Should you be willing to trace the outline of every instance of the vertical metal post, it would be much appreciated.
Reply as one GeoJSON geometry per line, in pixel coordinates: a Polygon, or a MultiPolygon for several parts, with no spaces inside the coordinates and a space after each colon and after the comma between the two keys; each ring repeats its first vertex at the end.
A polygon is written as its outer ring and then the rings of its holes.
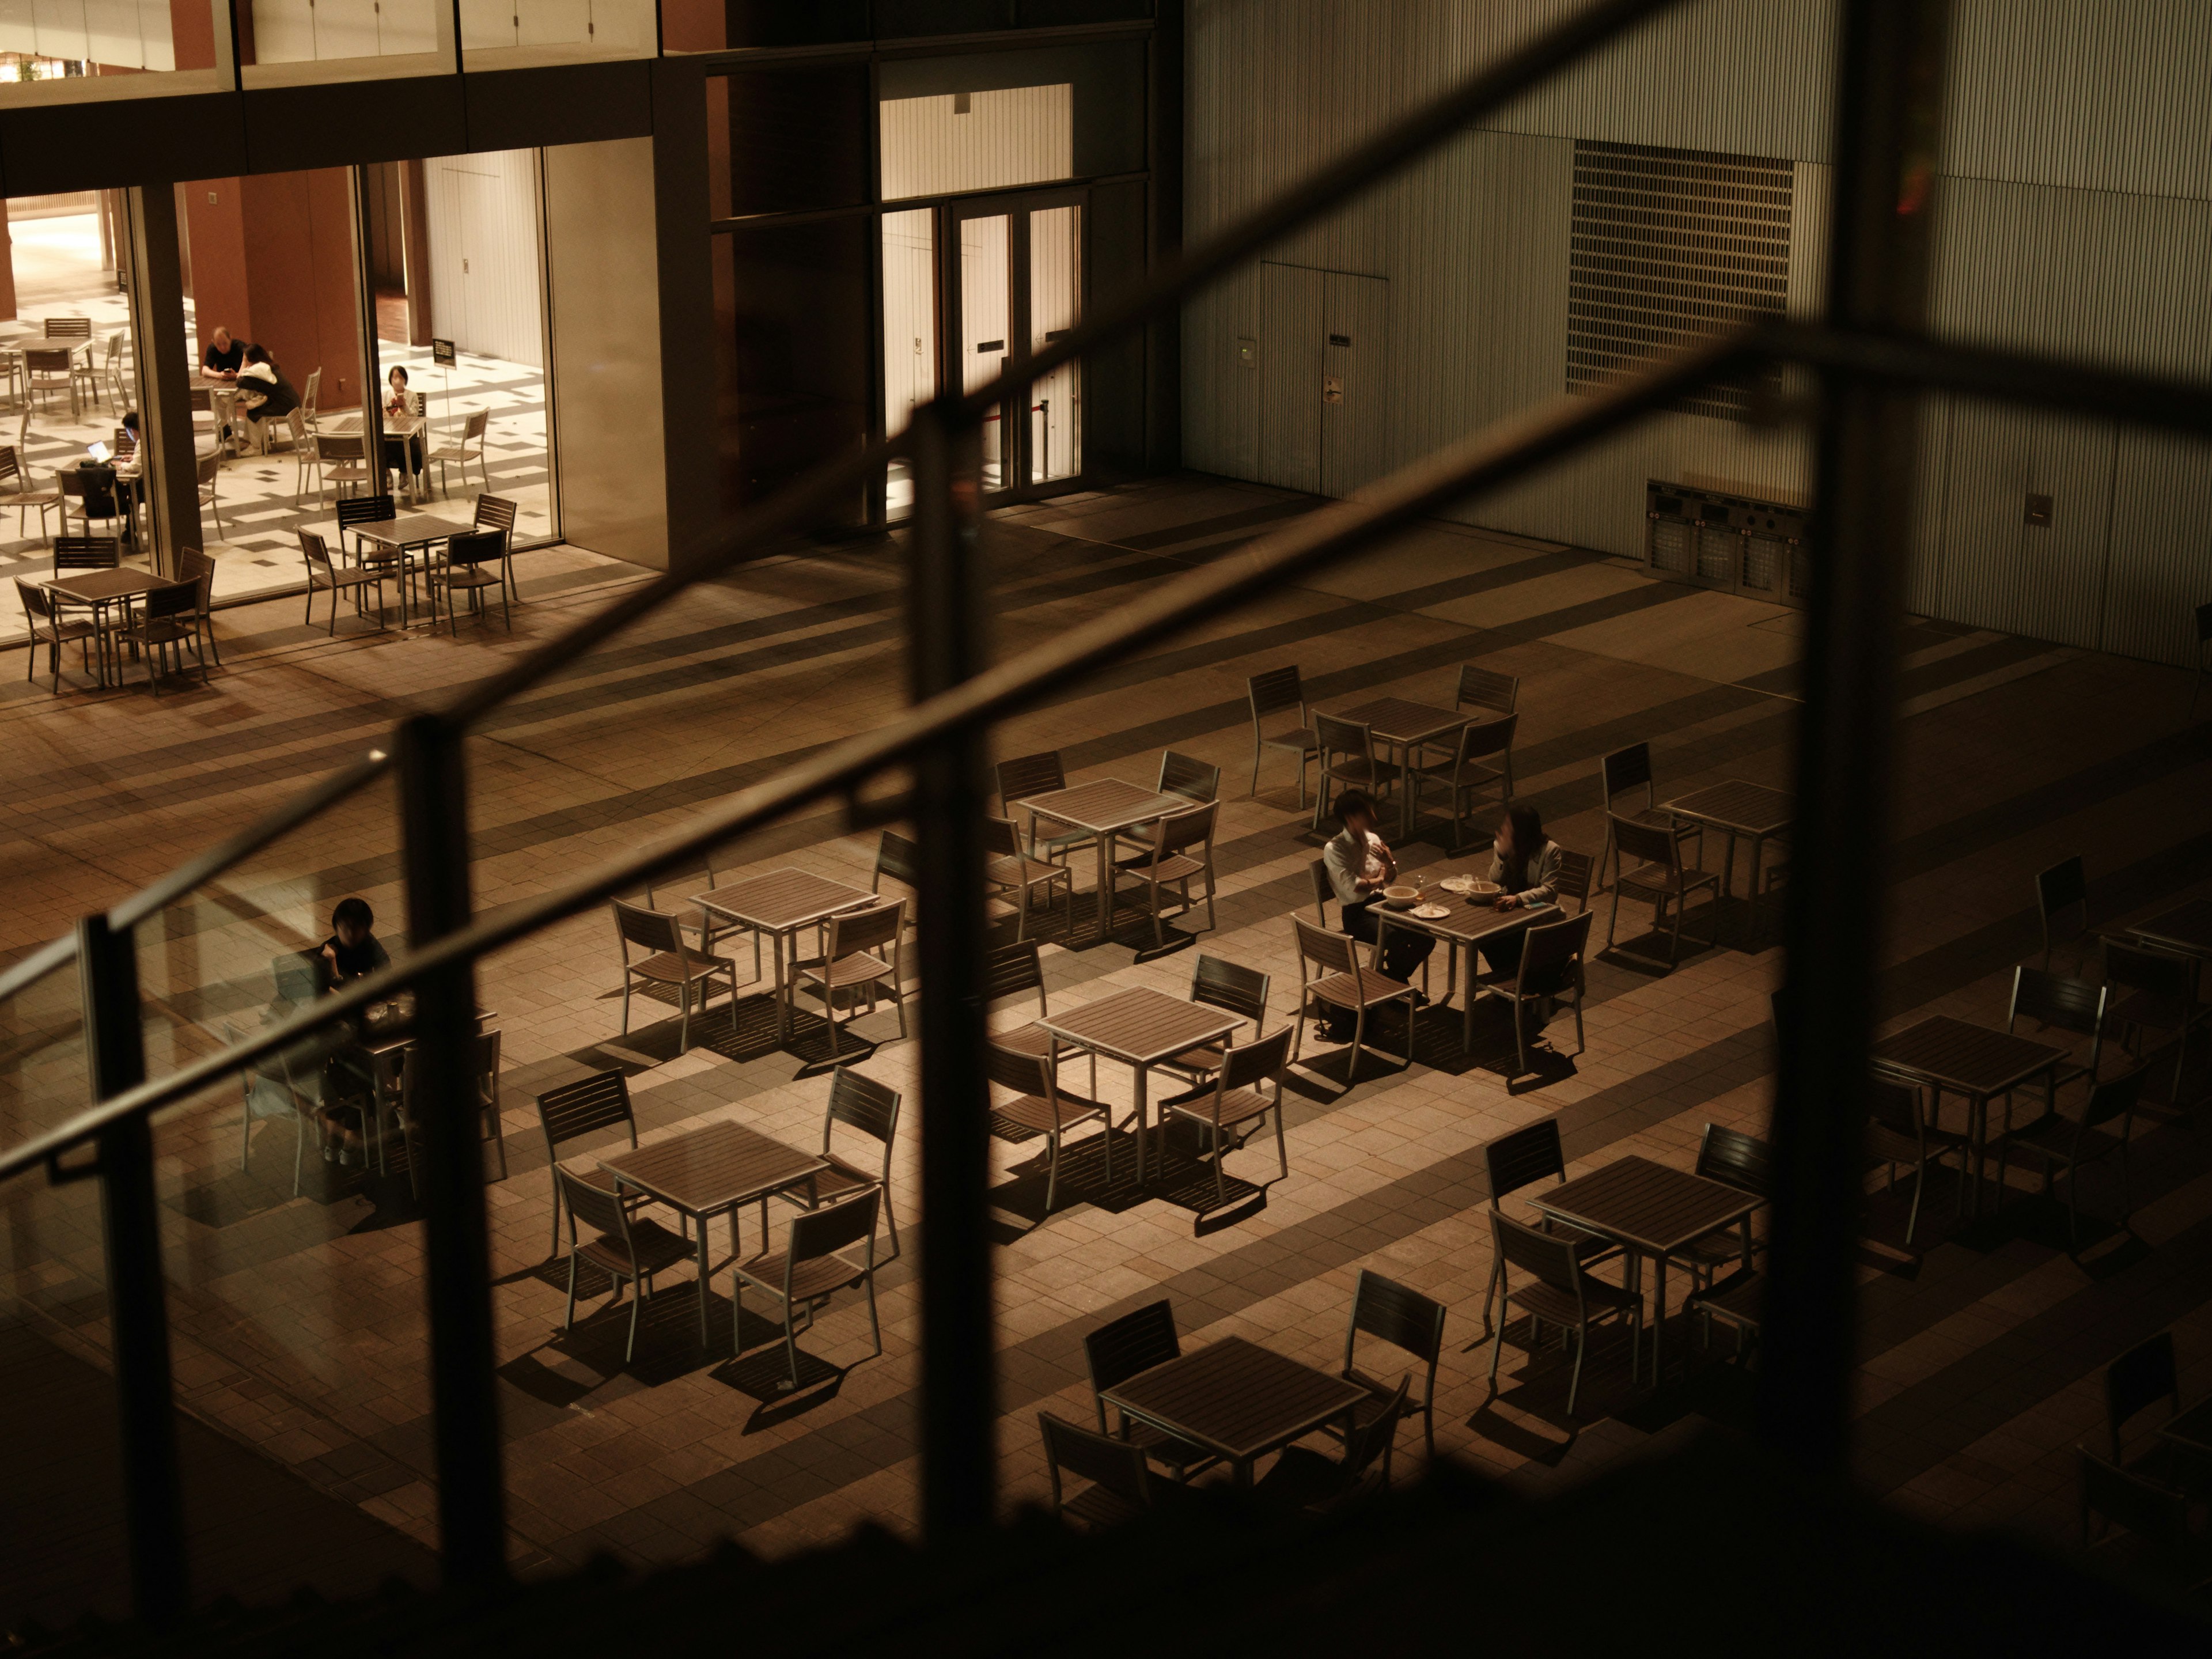
{"type": "MultiPolygon", "coordinates": [[[[184,1613],[187,1601],[187,1576],[151,1127],[144,1115],[135,1115],[101,1132],[98,1143],[106,1263],[134,1613],[143,1624],[159,1626],[184,1613]]],[[[80,920],[78,940],[82,1008],[94,1100],[108,1100],[144,1081],[145,1069],[133,935],[111,931],[105,913],[80,920]]]]}
{"type": "MultiPolygon", "coordinates": [[[[1796,762],[1797,813],[1786,930],[1788,991],[1784,1004],[1774,1133],[1777,1173],[1759,1418],[1761,1437],[1804,1468],[1824,1476],[1843,1474],[1848,1450],[1850,1376],[1856,1352],[1854,1279],[1862,1191],[1862,1150],[1881,906],[1867,901],[1885,886],[1896,677],[1895,653],[1913,510],[1917,397],[1831,373],[1825,379],[1817,451],[1816,561],[1808,614],[1805,688],[1796,762]]],[[[1838,327],[1917,330],[1923,321],[1948,0],[1845,0],[1839,40],[1836,164],[1826,311],[1838,327]]]]}
{"type": "Polygon", "coordinates": [[[127,294],[130,303],[142,433],[149,447],[141,476],[150,505],[155,569],[164,575],[174,575],[178,548],[204,546],[204,530],[199,507],[197,442],[193,428],[190,383],[196,367],[194,356],[173,349],[185,331],[179,225],[174,185],[163,184],[129,189],[125,215],[131,247],[127,294]]]}
{"type": "MultiPolygon", "coordinates": [[[[988,1528],[995,1519],[995,1387],[989,1240],[987,1229],[988,1148],[982,854],[984,735],[977,731],[949,739],[915,763],[914,799],[920,861],[918,956],[921,999],[922,1218],[921,1243],[923,1522],[933,1542],[988,1528]]],[[[908,571],[909,674],[916,702],[960,684],[981,665],[982,596],[976,591],[973,555],[980,512],[980,427],[934,404],[915,411],[915,503],[908,571]]]]}
{"type": "MultiPolygon", "coordinates": [[[[476,1028],[473,965],[464,962],[417,981],[415,1025],[416,1093],[406,1103],[416,1120],[425,1221],[425,1251],[442,1558],[447,1584],[470,1591],[495,1588],[505,1577],[504,1497],[483,1183],[481,1109],[473,1079],[476,1028]]],[[[433,715],[420,715],[400,726],[398,748],[410,945],[421,947],[466,925],[471,912],[465,737],[433,715]]]]}

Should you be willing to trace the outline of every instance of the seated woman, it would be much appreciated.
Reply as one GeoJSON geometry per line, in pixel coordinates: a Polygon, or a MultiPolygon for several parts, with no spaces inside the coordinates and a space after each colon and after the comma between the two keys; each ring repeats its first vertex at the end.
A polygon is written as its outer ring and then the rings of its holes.
{"type": "MultiPolygon", "coordinates": [[[[398,472],[411,480],[420,476],[424,465],[423,434],[420,429],[404,439],[387,434],[383,441],[383,465],[387,472],[398,472]]],[[[405,367],[394,365],[387,374],[387,393],[383,411],[388,422],[415,416],[420,412],[410,387],[409,374],[405,367]]]]}
{"type": "Polygon", "coordinates": [[[239,374],[237,405],[256,439],[256,448],[263,448],[261,421],[284,417],[300,406],[299,394],[284,378],[264,346],[254,344],[246,348],[245,362],[239,374]]]}
{"type": "MultiPolygon", "coordinates": [[[[1488,878],[1504,890],[1494,903],[1497,908],[1507,911],[1553,902],[1559,877],[1559,849],[1544,833],[1540,813],[1532,804],[1510,801],[1496,833],[1488,878]]],[[[1523,931],[1518,929],[1485,940],[1479,947],[1493,971],[1508,975],[1517,969],[1522,950],[1523,931]]]]}

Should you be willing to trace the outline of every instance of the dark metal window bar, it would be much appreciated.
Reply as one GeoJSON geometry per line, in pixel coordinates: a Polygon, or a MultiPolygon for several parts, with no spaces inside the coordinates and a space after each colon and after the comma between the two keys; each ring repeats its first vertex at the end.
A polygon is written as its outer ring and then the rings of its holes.
{"type": "Polygon", "coordinates": [[[629,593],[359,762],[0,975],[0,998],[78,962],[97,1104],[0,1155],[0,1180],[46,1164],[52,1179],[101,1179],[136,1611],[155,1624],[179,1613],[188,1595],[149,1131],[150,1115],[412,986],[427,1057],[426,1240],[442,1553],[449,1584],[487,1589],[504,1579],[505,1532],[482,1173],[463,1053],[477,958],[815,801],[843,798],[855,822],[884,815],[860,792],[887,772],[908,774],[921,856],[923,1458],[925,1527],[936,1539],[988,1527],[994,1516],[993,1351],[981,1091],[981,758],[990,726],[1135,651],[1361,550],[1396,529],[1583,450],[1717,381],[1793,362],[1818,377],[1819,565],[1811,597],[1797,767],[1801,823],[1786,938],[1793,978],[1784,1015],[1775,1135],[1778,1158],[1762,1432],[1808,1471],[1838,1472],[1847,1443],[1860,1063],[1871,1027],[1875,914],[1856,896],[1875,885],[1885,805],[1916,395],[1929,387],[2212,434],[2212,388],[1929,340],[1920,332],[1947,0],[1845,0],[1839,58],[1838,184],[1825,325],[1765,324],[1718,339],[1600,393],[1517,417],[1403,469],[1352,511],[1280,530],[1234,563],[1196,571],[1000,666],[983,670],[972,548],[980,512],[980,425],[1007,395],[1125,333],[1679,0],[1596,0],[1182,258],[986,388],[920,410],[909,429],[824,466],[732,521],[697,558],[629,593]],[[917,478],[908,615],[915,708],[733,797],[678,834],[488,920],[471,920],[463,739],[476,720],[690,586],[810,526],[891,459],[906,458],[917,478]],[[403,961],[218,1054],[146,1081],[131,934],[136,925],[396,767],[400,777],[410,951],[403,961]]]}

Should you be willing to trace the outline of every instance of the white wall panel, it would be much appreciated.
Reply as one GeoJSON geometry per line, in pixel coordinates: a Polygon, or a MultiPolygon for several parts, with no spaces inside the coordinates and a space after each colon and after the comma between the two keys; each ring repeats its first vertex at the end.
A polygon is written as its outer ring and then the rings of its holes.
{"type": "Polygon", "coordinates": [[[1066,179],[1073,174],[1073,85],[1062,83],[885,100],[879,104],[882,185],[885,199],[983,190],[1066,179]]]}
{"type": "Polygon", "coordinates": [[[428,159],[424,164],[432,288],[432,329],[437,336],[453,338],[461,349],[536,367],[543,363],[543,340],[539,278],[538,208],[534,154],[529,151],[507,151],[428,159]]]}

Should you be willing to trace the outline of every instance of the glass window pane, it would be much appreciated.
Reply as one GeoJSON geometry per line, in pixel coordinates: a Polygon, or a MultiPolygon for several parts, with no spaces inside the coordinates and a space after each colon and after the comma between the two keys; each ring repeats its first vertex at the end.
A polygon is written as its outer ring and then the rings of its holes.
{"type": "MultiPolygon", "coordinates": [[[[1031,212],[1030,218],[1030,350],[1036,353],[1063,337],[1080,318],[1083,264],[1081,207],[1072,205],[1031,212]]],[[[1030,389],[1029,433],[1029,477],[1032,483],[1075,476],[1082,471],[1081,363],[1071,362],[1036,380],[1030,389]]]]}
{"type": "Polygon", "coordinates": [[[868,141],[868,73],[864,64],[780,71],[757,71],[708,78],[709,120],[726,123],[727,173],[717,163],[711,215],[718,218],[866,204],[872,198],[868,141]]]}
{"type": "MultiPolygon", "coordinates": [[[[884,348],[886,433],[896,433],[909,424],[914,410],[936,394],[936,304],[934,215],[929,209],[884,214],[882,222],[884,348]]],[[[902,517],[911,509],[912,481],[906,462],[893,461],[887,481],[886,510],[892,518],[902,517]]]]}
{"type": "MultiPolygon", "coordinates": [[[[1009,219],[1002,215],[963,220],[960,223],[961,352],[963,391],[971,392],[991,382],[1003,371],[1009,354],[1009,219]]],[[[1000,490],[1006,486],[1004,458],[1006,441],[1001,410],[994,410],[987,416],[982,437],[984,489],[1000,490]]]]}
{"type": "Polygon", "coordinates": [[[1137,172],[1146,167],[1146,87],[1141,42],[884,61],[878,67],[878,94],[883,101],[881,161],[885,199],[1137,172]]]}
{"type": "Polygon", "coordinates": [[[453,8],[436,0],[252,0],[250,6],[238,6],[238,51],[244,84],[249,88],[331,81],[411,76],[449,72],[456,67],[453,8]]]}

